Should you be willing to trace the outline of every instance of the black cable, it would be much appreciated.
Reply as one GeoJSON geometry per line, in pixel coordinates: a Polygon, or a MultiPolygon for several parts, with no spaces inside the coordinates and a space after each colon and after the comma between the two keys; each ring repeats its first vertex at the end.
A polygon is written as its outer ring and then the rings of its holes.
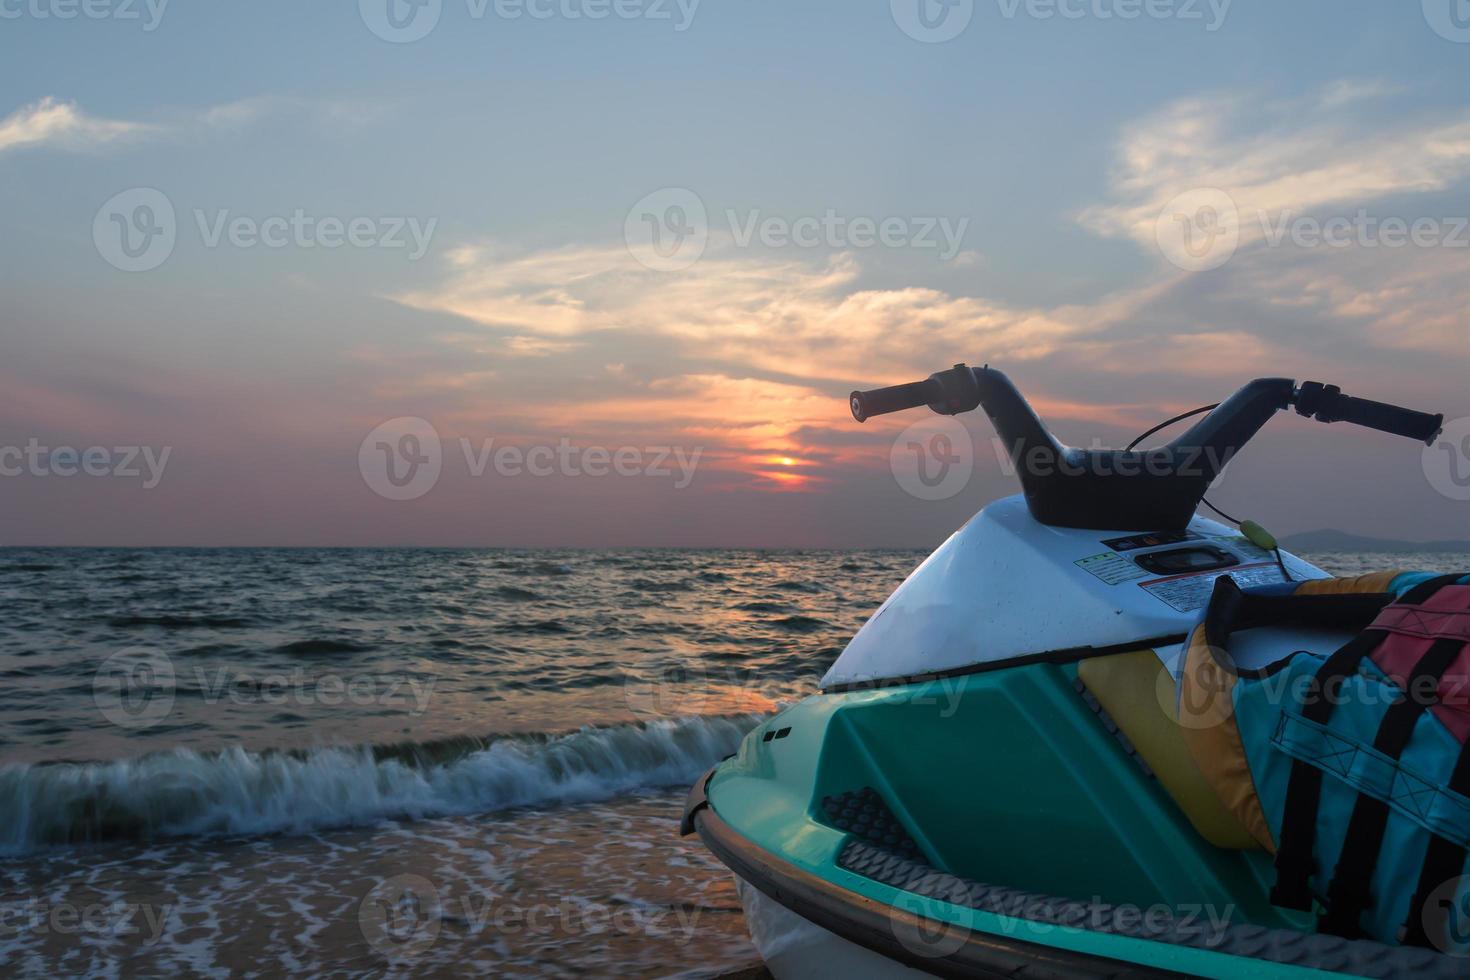
{"type": "MultiPolygon", "coordinates": [[[[1131,451],[1143,440],[1169,426],[1192,417],[1211,411],[1219,406],[1219,402],[1192,410],[1169,419],[1157,425],[1140,435],[1127,446],[1125,451],[1131,451]]],[[[1241,522],[1227,514],[1214,505],[1206,498],[1202,497],[1201,502],[1226,520],[1238,526],[1241,522]]],[[[1283,564],[1282,569],[1284,574],[1285,569],[1283,564]]]]}
{"type": "Polygon", "coordinates": [[[1285,581],[1290,582],[1295,581],[1285,565],[1281,550],[1278,545],[1274,550],[1277,563],[1285,581]]]}
{"type": "MultiPolygon", "coordinates": [[[[1135,439],[1126,447],[1125,451],[1131,451],[1146,438],[1173,424],[1210,411],[1218,407],[1217,403],[1189,411],[1169,419],[1153,427],[1135,439]]],[[[1217,507],[1202,495],[1201,502],[1224,519],[1238,527],[1242,522],[1217,507]]],[[[1274,549],[1276,561],[1284,579],[1289,582],[1294,581],[1285,565],[1279,546],[1274,549]]]]}
{"type": "Polygon", "coordinates": [[[1224,512],[1214,505],[1206,498],[1202,497],[1201,502],[1229,522],[1238,526],[1240,525],[1241,521],[1224,512]]]}
{"type": "Polygon", "coordinates": [[[1211,411],[1219,406],[1216,403],[1189,411],[1169,419],[1153,427],[1138,437],[1126,447],[1125,451],[1131,451],[1142,441],[1157,432],[1180,421],[1211,411]]]}

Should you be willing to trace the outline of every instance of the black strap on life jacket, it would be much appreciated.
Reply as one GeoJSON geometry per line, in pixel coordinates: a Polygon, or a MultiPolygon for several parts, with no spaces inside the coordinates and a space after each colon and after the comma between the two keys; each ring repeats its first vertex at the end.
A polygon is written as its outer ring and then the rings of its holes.
{"type": "MultiPolygon", "coordinates": [[[[1316,827],[1323,777],[1323,771],[1300,759],[1294,759],[1291,767],[1275,864],[1277,879],[1269,897],[1273,905],[1301,911],[1310,911],[1313,897],[1311,886],[1316,827]]],[[[1388,637],[1388,631],[1368,628],[1329,657],[1316,672],[1312,696],[1302,708],[1302,718],[1319,725],[1325,725],[1329,720],[1343,682],[1357,671],[1362,661],[1388,637]]],[[[1461,575],[1445,575],[1428,580],[1410,589],[1397,602],[1417,606],[1444,586],[1459,581],[1461,575]]]]}
{"type": "MultiPolygon", "coordinates": [[[[1447,915],[1444,907],[1428,908],[1427,903],[1431,894],[1443,885],[1461,875],[1468,855],[1466,847],[1436,834],[1431,837],[1414,896],[1409,903],[1407,917],[1399,935],[1404,945],[1431,946],[1431,934],[1437,937],[1445,935],[1447,915]]],[[[1461,748],[1447,787],[1451,792],[1470,797],[1470,741],[1461,748]]]]}
{"type": "MultiPolygon", "coordinates": [[[[1385,800],[1360,793],[1353,808],[1341,853],[1328,890],[1327,913],[1320,918],[1318,932],[1358,939],[1362,934],[1358,919],[1370,903],[1370,887],[1391,808],[1385,800]]],[[[1452,638],[1442,638],[1435,641],[1415,665],[1406,683],[1406,694],[1389,707],[1383,718],[1374,740],[1374,749],[1391,759],[1397,760],[1408,744],[1421,717],[1437,699],[1437,695],[1420,696],[1432,680],[1435,691],[1442,676],[1459,657],[1465,642],[1452,638]]]]}

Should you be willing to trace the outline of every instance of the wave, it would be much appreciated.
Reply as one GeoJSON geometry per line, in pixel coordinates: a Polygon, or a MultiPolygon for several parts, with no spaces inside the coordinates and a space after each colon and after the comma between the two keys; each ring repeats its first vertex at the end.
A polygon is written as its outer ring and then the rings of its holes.
{"type": "Polygon", "coordinates": [[[826,621],[819,618],[801,615],[792,615],[774,621],[772,625],[782,629],[798,632],[812,632],[818,630],[830,628],[830,624],[826,621]]]}
{"type": "Polygon", "coordinates": [[[108,618],[107,625],[116,628],[125,628],[143,626],[157,626],[172,629],[226,629],[247,627],[252,623],[245,618],[225,616],[205,616],[166,615],[131,615],[108,618]]]}
{"type": "Polygon", "coordinates": [[[313,638],[294,641],[282,644],[275,648],[276,652],[296,656],[307,656],[328,654],[365,652],[371,650],[372,646],[352,641],[322,638],[313,638]]]}
{"type": "Polygon", "coordinates": [[[766,716],[752,715],[696,717],[581,730],[564,735],[463,738],[382,746],[326,747],[303,751],[251,752],[238,747],[211,754],[179,749],[130,760],[0,766],[0,855],[17,856],[51,845],[193,837],[305,833],[399,818],[420,819],[606,799],[645,788],[685,785],[737,748],[742,737],[766,716]]]}

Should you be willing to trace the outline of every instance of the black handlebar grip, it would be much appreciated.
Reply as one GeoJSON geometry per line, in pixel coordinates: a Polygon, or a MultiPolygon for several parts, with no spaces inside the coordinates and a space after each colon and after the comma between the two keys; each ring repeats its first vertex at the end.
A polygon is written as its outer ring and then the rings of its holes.
{"type": "Polygon", "coordinates": [[[939,399],[943,393],[942,386],[932,378],[923,381],[863,391],[853,391],[850,396],[851,411],[855,420],[861,423],[872,417],[927,405],[939,399]]]}
{"type": "Polygon", "coordinates": [[[1393,405],[1344,395],[1336,407],[1336,413],[1341,420],[1381,431],[1429,443],[1442,431],[1444,417],[1441,413],[1433,415],[1393,405]]]}
{"type": "Polygon", "coordinates": [[[1336,386],[1307,382],[1302,387],[1298,397],[1298,410],[1325,422],[1343,421],[1392,434],[1414,439],[1430,444],[1442,430],[1444,418],[1442,414],[1429,414],[1389,404],[1346,395],[1336,386]]]}

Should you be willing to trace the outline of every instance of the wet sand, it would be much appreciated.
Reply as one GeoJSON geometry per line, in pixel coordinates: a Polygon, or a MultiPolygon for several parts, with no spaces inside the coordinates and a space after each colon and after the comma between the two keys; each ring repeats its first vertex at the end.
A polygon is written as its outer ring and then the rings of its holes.
{"type": "Polygon", "coordinates": [[[322,835],[68,849],[0,865],[0,921],[11,975],[46,977],[80,974],[104,976],[312,974],[324,975],[558,977],[762,976],[730,877],[697,841],[676,837],[682,794],[660,792],[604,803],[510,812],[488,817],[435,820],[322,835]]]}

